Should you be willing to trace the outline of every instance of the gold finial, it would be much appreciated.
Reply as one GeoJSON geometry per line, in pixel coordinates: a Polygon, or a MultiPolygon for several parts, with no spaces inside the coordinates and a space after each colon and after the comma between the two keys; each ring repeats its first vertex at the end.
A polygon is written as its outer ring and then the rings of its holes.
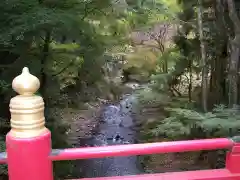
{"type": "Polygon", "coordinates": [[[19,95],[11,99],[10,103],[11,121],[11,129],[10,134],[15,137],[20,138],[26,138],[35,137],[40,135],[46,132],[47,130],[45,126],[44,107],[44,102],[41,96],[33,95],[39,89],[40,85],[38,78],[32,75],[27,67],[24,67],[21,74],[14,79],[12,83],[13,88],[19,95]]]}
{"type": "Polygon", "coordinates": [[[40,86],[40,82],[39,82],[38,78],[37,78],[31,74],[30,73],[28,68],[26,67],[24,67],[21,74],[14,79],[12,83],[12,86],[13,88],[18,94],[23,95],[33,95],[38,90],[40,86]]]}

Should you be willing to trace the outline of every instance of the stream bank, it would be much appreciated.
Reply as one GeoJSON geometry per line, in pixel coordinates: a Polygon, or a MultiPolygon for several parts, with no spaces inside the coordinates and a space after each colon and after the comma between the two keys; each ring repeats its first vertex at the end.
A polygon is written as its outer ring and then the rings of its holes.
{"type": "MultiPolygon", "coordinates": [[[[207,151],[203,153],[203,151],[194,152],[178,153],[154,154],[152,155],[140,156],[139,159],[144,167],[144,170],[149,173],[155,173],[174,172],[183,171],[200,170],[209,169],[222,168],[222,159],[224,159],[225,155],[222,150],[217,151],[207,151]]],[[[143,143],[156,142],[176,141],[181,139],[171,139],[167,137],[161,136],[156,136],[150,131],[155,127],[160,124],[161,120],[165,119],[168,116],[164,110],[165,106],[159,105],[161,106],[156,106],[147,104],[143,104],[139,109],[136,119],[137,118],[139,122],[138,131],[138,136],[139,142],[143,143]]]]}

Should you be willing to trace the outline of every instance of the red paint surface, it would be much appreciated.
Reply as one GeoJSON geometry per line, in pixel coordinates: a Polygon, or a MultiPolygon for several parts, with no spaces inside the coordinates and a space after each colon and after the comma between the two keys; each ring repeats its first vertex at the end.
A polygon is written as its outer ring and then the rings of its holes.
{"type": "Polygon", "coordinates": [[[7,162],[7,160],[6,159],[2,159],[1,161],[0,159],[0,164],[6,164],[7,162]]]}
{"type": "Polygon", "coordinates": [[[230,172],[235,173],[240,173],[240,143],[235,143],[231,151],[232,152],[228,152],[226,158],[226,167],[230,172]]]}
{"type": "Polygon", "coordinates": [[[20,139],[12,137],[10,132],[6,138],[7,152],[7,156],[9,175],[9,180],[53,180],[52,169],[52,163],[50,159],[49,160],[49,155],[51,151],[51,137],[50,132],[48,132],[40,137],[32,138],[20,139]]]}
{"type": "Polygon", "coordinates": [[[224,169],[221,169],[217,170],[206,170],[198,171],[178,172],[171,173],[153,174],[142,175],[130,176],[124,176],[112,177],[92,178],[88,178],[78,179],[81,180],[239,180],[240,178],[240,174],[231,174],[228,170],[224,169]]]}
{"type": "Polygon", "coordinates": [[[98,147],[76,148],[60,150],[57,154],[52,154],[50,158],[53,160],[70,160],[81,159],[100,158],[114,156],[123,156],[140,155],[162,153],[182,152],[193,151],[205,150],[224,149],[230,148],[233,146],[233,142],[229,139],[225,138],[219,138],[217,139],[194,140],[182,141],[165,142],[155,143],[137,144],[123,145],[108,146],[98,147]]]}

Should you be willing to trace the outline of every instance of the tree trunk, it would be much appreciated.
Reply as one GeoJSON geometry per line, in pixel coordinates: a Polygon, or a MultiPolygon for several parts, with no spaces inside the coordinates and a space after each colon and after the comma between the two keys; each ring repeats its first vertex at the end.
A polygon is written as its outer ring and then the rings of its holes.
{"type": "Polygon", "coordinates": [[[233,24],[235,37],[231,41],[231,54],[229,62],[229,79],[228,77],[229,83],[229,107],[234,107],[236,104],[237,106],[238,98],[238,66],[239,62],[240,44],[240,20],[237,13],[235,6],[235,4],[233,0],[227,0],[229,13],[229,16],[233,24]]]}
{"type": "Polygon", "coordinates": [[[208,69],[206,59],[206,52],[204,40],[203,29],[203,22],[202,15],[203,13],[202,0],[198,0],[199,5],[198,6],[198,24],[200,40],[201,52],[202,71],[202,107],[205,113],[206,112],[207,112],[208,89],[208,69]]]}
{"type": "Polygon", "coordinates": [[[189,72],[189,81],[188,90],[188,94],[189,102],[192,102],[192,78],[193,80],[192,66],[193,61],[190,59],[189,60],[189,66],[188,64],[189,72]]]}
{"type": "Polygon", "coordinates": [[[213,88],[211,92],[214,94],[216,94],[216,98],[213,102],[214,104],[218,104],[222,103],[226,104],[228,101],[228,92],[227,87],[228,89],[227,80],[227,75],[226,71],[227,71],[228,62],[227,62],[229,58],[228,56],[229,52],[229,41],[228,43],[229,38],[229,34],[231,34],[228,29],[228,27],[226,21],[226,14],[225,10],[226,10],[225,4],[225,0],[218,0],[215,2],[216,22],[216,31],[218,31],[217,35],[218,37],[217,43],[220,44],[216,47],[219,49],[217,55],[216,59],[214,61],[214,82],[213,82],[215,86],[213,88]]]}
{"type": "Polygon", "coordinates": [[[167,74],[168,72],[168,62],[167,58],[164,58],[163,67],[163,72],[167,74]]]}
{"type": "Polygon", "coordinates": [[[45,92],[47,76],[45,70],[45,66],[47,58],[49,54],[49,47],[51,40],[51,33],[50,31],[46,31],[44,42],[41,54],[41,81],[40,92],[43,98],[47,101],[46,93],[45,92]]]}
{"type": "Polygon", "coordinates": [[[239,52],[239,47],[237,47],[232,41],[231,49],[231,53],[229,65],[229,107],[235,107],[233,106],[237,105],[238,99],[238,70],[239,52]]]}
{"type": "MultiPolygon", "coordinates": [[[[222,56],[220,56],[215,59],[211,61],[211,74],[209,92],[211,96],[209,99],[211,107],[213,107],[214,104],[226,103],[225,99],[226,95],[226,89],[225,91],[226,81],[226,77],[225,73],[226,67],[226,57],[222,56]]],[[[208,103],[209,105],[209,102],[208,103]]]]}

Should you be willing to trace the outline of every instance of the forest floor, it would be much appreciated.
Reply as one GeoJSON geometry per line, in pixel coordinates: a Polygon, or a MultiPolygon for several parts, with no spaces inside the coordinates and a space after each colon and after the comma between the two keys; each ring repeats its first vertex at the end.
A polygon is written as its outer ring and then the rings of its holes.
{"type": "Polygon", "coordinates": [[[74,147],[79,144],[80,139],[83,139],[88,138],[92,136],[92,133],[95,129],[97,127],[100,114],[103,104],[104,103],[98,102],[88,103],[87,107],[81,108],[56,108],[55,111],[61,114],[57,114],[59,115],[63,123],[65,123],[69,127],[67,132],[66,133],[68,139],[67,141],[69,145],[69,146],[74,147]]]}
{"type": "MultiPolygon", "coordinates": [[[[96,129],[99,123],[99,117],[101,113],[101,109],[105,105],[100,102],[95,102],[93,103],[89,103],[83,107],[79,107],[71,108],[64,107],[55,108],[51,109],[51,112],[55,112],[56,116],[54,117],[58,118],[57,123],[60,123],[66,127],[67,127],[67,130],[63,136],[64,140],[59,140],[60,142],[57,148],[70,148],[81,147],[82,140],[88,138],[92,137],[93,133],[96,129]],[[63,141],[66,143],[61,144],[61,141],[63,141]]],[[[64,162],[60,162],[54,163],[59,167],[56,169],[58,175],[60,179],[82,178],[82,169],[79,165],[78,161],[66,161],[64,162]]]]}
{"type": "Polygon", "coordinates": [[[98,104],[98,105],[88,109],[82,110],[71,110],[69,115],[71,120],[71,125],[70,130],[68,134],[69,142],[72,146],[79,145],[79,139],[84,139],[89,138],[91,137],[93,132],[96,128],[98,125],[99,117],[101,113],[101,108],[102,106],[98,104]]]}

